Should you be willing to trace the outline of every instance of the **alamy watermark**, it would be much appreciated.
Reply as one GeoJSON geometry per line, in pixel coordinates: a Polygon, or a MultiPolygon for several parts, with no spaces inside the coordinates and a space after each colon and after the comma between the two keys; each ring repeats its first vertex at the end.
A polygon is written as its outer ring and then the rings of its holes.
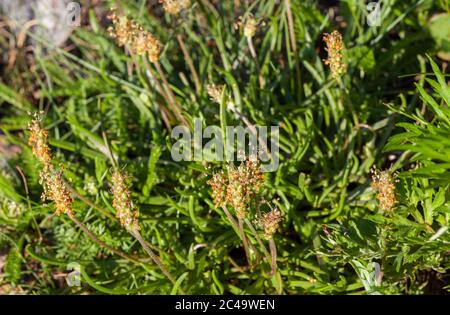
{"type": "Polygon", "coordinates": [[[369,27],[377,27],[381,26],[381,7],[380,2],[371,2],[366,5],[366,9],[369,13],[366,20],[369,27]]]}
{"type": "Polygon", "coordinates": [[[81,24],[81,7],[79,3],[77,2],[71,1],[73,2],[69,2],[66,6],[65,17],[65,21],[66,25],[73,27],[79,27],[81,24]]]}
{"type": "Polygon", "coordinates": [[[186,126],[177,126],[172,130],[171,137],[178,141],[172,146],[171,155],[173,160],[177,162],[182,161],[225,161],[229,162],[234,161],[244,161],[247,157],[257,160],[261,162],[261,170],[264,172],[272,172],[277,170],[279,165],[279,126],[252,126],[248,127],[238,126],[227,126],[221,127],[214,125],[203,127],[202,120],[197,117],[194,121],[194,134],[186,126]]]}
{"type": "Polygon", "coordinates": [[[79,263],[75,262],[71,262],[67,265],[66,269],[70,271],[72,271],[71,272],[67,274],[66,279],[68,286],[72,287],[81,285],[81,267],[79,263]]]}

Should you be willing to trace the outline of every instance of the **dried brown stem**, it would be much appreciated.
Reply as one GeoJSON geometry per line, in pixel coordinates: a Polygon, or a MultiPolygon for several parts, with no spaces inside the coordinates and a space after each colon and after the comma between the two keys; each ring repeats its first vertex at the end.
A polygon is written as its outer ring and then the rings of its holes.
{"type": "Polygon", "coordinates": [[[262,89],[264,88],[265,82],[263,77],[262,77],[259,63],[255,49],[253,43],[252,37],[247,37],[247,41],[252,58],[255,60],[255,63],[259,81],[260,87],[262,89]]]}
{"type": "Polygon", "coordinates": [[[191,72],[192,77],[197,92],[200,92],[201,88],[201,86],[199,78],[196,70],[194,66],[193,62],[185,45],[182,36],[178,33],[177,37],[180,47],[183,53],[184,57],[191,72]]]}
{"type": "Polygon", "coordinates": [[[182,109],[175,96],[165,75],[160,66],[158,62],[155,62],[154,64],[159,76],[163,82],[165,89],[165,90],[171,101],[169,104],[171,107],[180,123],[182,123],[187,126],[188,126],[187,120],[183,117],[182,113],[182,109]]]}
{"type": "Polygon", "coordinates": [[[297,80],[298,83],[301,91],[302,87],[301,81],[301,77],[299,64],[299,60],[297,52],[297,48],[295,32],[294,25],[293,17],[290,2],[290,0],[284,0],[286,11],[288,21],[288,25],[290,41],[295,60],[295,64],[297,80]]]}
{"type": "MultiPolygon", "coordinates": [[[[147,77],[149,80],[150,85],[152,85],[152,83],[155,83],[157,90],[164,99],[166,103],[169,107],[171,106],[171,102],[169,98],[158,79],[156,78],[151,67],[146,58],[144,58],[144,63],[147,71],[146,72],[147,77]]],[[[169,115],[164,107],[158,104],[162,117],[163,120],[166,126],[170,131],[171,128],[170,119],[169,115]]]]}

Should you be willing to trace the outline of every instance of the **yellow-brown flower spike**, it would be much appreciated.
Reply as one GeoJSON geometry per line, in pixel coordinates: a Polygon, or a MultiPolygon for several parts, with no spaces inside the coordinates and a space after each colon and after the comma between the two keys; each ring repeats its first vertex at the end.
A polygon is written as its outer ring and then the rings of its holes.
{"type": "Polygon", "coordinates": [[[246,161],[241,163],[237,168],[230,166],[228,168],[228,177],[229,183],[227,188],[226,199],[228,203],[232,205],[236,212],[237,218],[245,218],[247,213],[248,206],[260,190],[264,179],[263,175],[257,162],[251,159],[247,159],[246,161]]]}
{"type": "Polygon", "coordinates": [[[117,43],[121,47],[131,43],[133,38],[136,34],[136,24],[126,16],[117,16],[114,9],[113,9],[112,13],[106,17],[111,20],[113,24],[113,26],[108,27],[108,32],[111,37],[116,39],[117,43]]]}
{"type": "Polygon", "coordinates": [[[225,85],[208,84],[207,87],[207,92],[211,100],[218,104],[222,103],[221,102],[223,92],[225,89],[225,85]]]}
{"type": "Polygon", "coordinates": [[[28,130],[30,131],[29,143],[32,147],[33,154],[39,159],[43,166],[43,168],[40,174],[40,183],[43,187],[44,191],[42,197],[43,200],[50,200],[54,202],[56,210],[55,214],[59,216],[62,212],[69,215],[73,214],[72,206],[73,200],[64,181],[62,171],[56,170],[52,163],[52,158],[49,146],[47,141],[48,135],[48,131],[42,127],[43,113],[36,113],[28,126],[28,130]]]}
{"type": "Polygon", "coordinates": [[[112,13],[107,17],[112,21],[113,25],[108,28],[109,35],[114,38],[115,38],[119,46],[125,46],[134,54],[148,57],[151,62],[155,62],[159,60],[162,46],[158,39],[149,32],[143,29],[144,28],[134,21],[125,16],[118,16],[115,11],[115,9],[112,9],[112,13]]]}
{"type": "Polygon", "coordinates": [[[244,36],[246,36],[248,38],[252,38],[255,34],[257,30],[258,23],[257,20],[252,17],[250,17],[246,19],[244,26],[244,36]]]}
{"type": "Polygon", "coordinates": [[[233,166],[227,166],[227,177],[223,171],[222,171],[214,175],[212,179],[207,182],[212,188],[212,195],[216,207],[229,205],[233,207],[236,213],[237,217],[241,219],[246,217],[248,207],[255,196],[257,195],[261,188],[264,181],[264,177],[256,160],[249,159],[240,164],[237,168],[233,166]]]}
{"type": "Polygon", "coordinates": [[[32,149],[33,154],[44,164],[44,168],[49,166],[52,159],[49,147],[47,141],[48,135],[48,131],[42,127],[43,113],[39,112],[34,114],[31,122],[28,126],[28,130],[30,131],[29,141],[28,142],[32,149]]]}
{"type": "Polygon", "coordinates": [[[42,195],[42,200],[50,200],[54,202],[56,210],[55,214],[58,215],[62,213],[69,215],[73,215],[73,208],[72,210],[73,199],[70,195],[70,193],[64,181],[62,171],[58,171],[51,166],[49,169],[41,171],[40,176],[40,182],[43,187],[44,191],[42,195]]]}
{"type": "Polygon", "coordinates": [[[189,0],[160,0],[159,2],[163,4],[164,9],[167,13],[175,15],[186,9],[191,5],[191,1],[189,0]]]}
{"type": "Polygon", "coordinates": [[[220,207],[226,205],[226,193],[228,181],[226,176],[223,171],[221,171],[213,175],[212,179],[211,179],[206,182],[211,186],[212,190],[212,196],[214,200],[214,203],[215,207],[220,207]]]}
{"type": "Polygon", "coordinates": [[[347,69],[347,65],[343,61],[343,57],[342,52],[344,47],[343,43],[342,36],[338,31],[334,31],[330,34],[324,34],[323,39],[326,44],[326,50],[328,54],[328,58],[325,60],[325,64],[329,66],[331,70],[333,78],[336,78],[346,73],[347,69]]]}
{"type": "Polygon", "coordinates": [[[234,25],[235,29],[239,29],[239,28],[243,29],[244,36],[250,39],[254,37],[260,25],[264,25],[265,23],[260,20],[262,19],[257,19],[251,14],[247,14],[239,17],[237,22],[234,25]]]}
{"type": "Polygon", "coordinates": [[[260,218],[256,218],[255,223],[257,225],[261,227],[264,231],[264,237],[268,239],[272,238],[273,234],[275,233],[279,226],[279,224],[282,220],[281,213],[278,209],[275,208],[270,211],[264,214],[260,218]]]}
{"type": "Polygon", "coordinates": [[[132,50],[138,55],[147,55],[151,62],[157,62],[160,57],[161,47],[161,43],[152,34],[148,32],[143,30],[143,28],[139,28],[137,35],[131,45],[132,50]]]}
{"type": "Polygon", "coordinates": [[[113,201],[113,205],[116,210],[116,214],[122,226],[129,230],[139,230],[138,213],[137,209],[134,204],[131,198],[131,194],[128,183],[129,177],[125,174],[117,170],[112,173],[112,185],[113,201]]]}
{"type": "Polygon", "coordinates": [[[372,177],[372,181],[371,188],[377,192],[376,198],[379,202],[380,208],[384,211],[392,211],[397,203],[397,199],[395,194],[395,190],[396,174],[392,175],[386,171],[379,171],[375,169],[371,169],[372,177]]]}

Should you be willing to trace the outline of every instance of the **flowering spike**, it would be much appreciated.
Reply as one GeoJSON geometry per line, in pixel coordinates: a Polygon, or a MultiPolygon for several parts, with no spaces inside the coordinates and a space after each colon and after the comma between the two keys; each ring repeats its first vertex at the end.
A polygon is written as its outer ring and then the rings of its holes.
{"type": "Polygon", "coordinates": [[[56,170],[52,163],[52,158],[49,146],[47,141],[48,135],[48,131],[42,127],[43,113],[39,112],[34,114],[31,122],[28,126],[28,130],[30,131],[29,143],[32,147],[32,152],[40,161],[43,165],[43,169],[40,173],[40,183],[43,187],[44,191],[42,195],[42,200],[50,200],[54,202],[56,210],[55,214],[59,215],[62,213],[73,215],[72,205],[73,200],[65,183],[63,177],[63,172],[56,170]]]}
{"type": "Polygon", "coordinates": [[[376,198],[379,202],[381,209],[385,211],[392,211],[397,203],[397,199],[395,193],[395,186],[396,178],[397,174],[392,175],[385,171],[379,171],[374,168],[371,170],[373,183],[372,181],[371,187],[377,192],[376,198]]]}
{"type": "Polygon", "coordinates": [[[123,226],[129,230],[139,230],[138,216],[138,212],[131,198],[131,194],[128,183],[129,177],[117,170],[112,173],[112,185],[113,201],[113,205],[117,212],[117,216],[123,226]]]}
{"type": "Polygon", "coordinates": [[[163,4],[164,9],[167,13],[175,15],[186,9],[191,5],[191,1],[189,0],[160,0],[159,2],[163,4]]]}
{"type": "Polygon", "coordinates": [[[113,8],[111,13],[108,17],[112,22],[112,26],[108,28],[109,35],[113,38],[115,38],[119,46],[127,46],[133,54],[142,55],[147,55],[151,62],[156,62],[160,59],[161,44],[156,37],[154,37],[151,33],[144,30],[144,28],[134,21],[125,16],[118,16],[113,8]]]}
{"type": "Polygon", "coordinates": [[[207,92],[211,100],[218,104],[220,104],[221,103],[222,95],[225,89],[225,85],[208,84],[207,87],[207,92]]]}
{"type": "Polygon", "coordinates": [[[345,73],[347,69],[347,65],[342,61],[343,57],[342,52],[343,48],[343,44],[342,35],[338,31],[334,31],[330,34],[325,33],[323,37],[323,41],[325,42],[327,47],[326,50],[328,53],[328,59],[325,60],[325,64],[330,66],[331,72],[332,72],[332,76],[336,78],[340,76],[345,73]]]}
{"type": "Polygon", "coordinates": [[[244,218],[247,213],[247,209],[252,200],[259,192],[262,186],[264,179],[263,175],[257,162],[252,159],[247,159],[246,161],[241,163],[237,168],[231,165],[227,167],[228,176],[225,176],[223,171],[215,174],[212,179],[208,181],[212,188],[212,194],[216,206],[224,206],[228,204],[232,206],[236,212],[237,218],[244,218]]]}
{"type": "Polygon", "coordinates": [[[55,214],[59,215],[62,213],[69,215],[73,214],[72,206],[73,200],[65,183],[63,177],[63,172],[51,167],[40,172],[40,182],[43,187],[44,191],[42,198],[44,200],[50,200],[54,202],[56,210],[55,214]]]}
{"type": "Polygon", "coordinates": [[[39,112],[34,114],[33,113],[33,118],[31,122],[28,126],[28,130],[30,131],[30,135],[28,143],[32,147],[32,151],[35,156],[43,163],[44,167],[50,165],[52,159],[49,147],[47,141],[48,135],[48,131],[42,127],[43,116],[43,112],[39,112]]]}
{"type": "Polygon", "coordinates": [[[254,221],[254,223],[264,229],[264,237],[268,239],[271,239],[273,235],[276,231],[277,230],[282,219],[281,212],[276,208],[275,208],[270,211],[262,215],[262,217],[258,218],[254,221]]]}

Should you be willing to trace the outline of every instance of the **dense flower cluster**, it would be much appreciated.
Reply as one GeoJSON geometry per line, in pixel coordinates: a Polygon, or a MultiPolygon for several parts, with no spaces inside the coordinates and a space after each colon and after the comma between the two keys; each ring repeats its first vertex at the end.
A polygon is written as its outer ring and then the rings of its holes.
{"type": "Polygon", "coordinates": [[[142,55],[147,55],[151,62],[159,61],[161,49],[161,44],[159,40],[137,23],[125,16],[118,16],[115,11],[115,9],[112,9],[112,13],[108,17],[112,22],[114,24],[107,29],[111,37],[115,38],[119,46],[126,46],[133,54],[142,55]]]}
{"type": "Polygon", "coordinates": [[[258,23],[253,17],[250,17],[246,19],[244,26],[244,36],[251,38],[255,35],[257,29],[258,23]]]}
{"type": "Polygon", "coordinates": [[[323,39],[326,44],[326,50],[328,53],[328,59],[325,60],[325,64],[330,66],[333,77],[337,78],[338,77],[345,73],[347,69],[347,65],[343,61],[343,54],[342,56],[343,44],[342,35],[337,31],[335,31],[330,34],[325,33],[323,39]]]}
{"type": "Polygon", "coordinates": [[[218,207],[225,206],[227,202],[226,200],[226,196],[228,180],[226,175],[225,175],[224,171],[220,171],[220,172],[214,174],[211,180],[208,181],[208,184],[211,186],[212,190],[212,196],[214,200],[215,207],[218,207]]]}
{"type": "Polygon", "coordinates": [[[238,20],[235,24],[235,29],[243,28],[244,36],[248,38],[253,38],[256,33],[257,30],[260,23],[260,21],[256,19],[250,14],[251,15],[240,16],[238,20]]]}
{"type": "Polygon", "coordinates": [[[28,126],[28,130],[30,131],[30,134],[28,142],[32,149],[33,154],[38,158],[45,168],[50,166],[52,159],[49,147],[47,142],[48,136],[48,131],[42,127],[43,112],[35,113],[31,122],[28,126]]]}
{"type": "Polygon", "coordinates": [[[225,86],[223,85],[222,85],[211,84],[207,85],[207,92],[211,100],[219,104],[221,103],[222,95],[225,88],[225,86]]]}
{"type": "Polygon", "coordinates": [[[49,146],[47,141],[48,135],[48,131],[42,127],[43,113],[36,113],[28,127],[29,132],[30,130],[29,144],[32,148],[32,152],[39,160],[42,164],[43,168],[40,173],[40,183],[43,187],[44,191],[42,195],[42,200],[50,200],[55,203],[56,215],[63,213],[70,215],[73,214],[72,206],[73,200],[63,178],[63,172],[56,169],[52,164],[52,158],[49,146]]]}
{"type": "Polygon", "coordinates": [[[191,5],[191,1],[189,0],[160,0],[160,3],[162,3],[165,11],[170,14],[177,14],[183,10],[187,9],[191,5]]]}
{"type": "Polygon", "coordinates": [[[264,214],[260,217],[255,220],[255,224],[262,228],[264,231],[264,237],[268,239],[272,238],[273,235],[276,231],[277,230],[282,219],[281,212],[276,208],[275,208],[270,211],[264,214]]]}
{"type": "Polygon", "coordinates": [[[128,181],[129,179],[127,175],[117,170],[112,173],[112,183],[113,205],[117,212],[116,215],[124,227],[130,230],[139,230],[138,216],[138,212],[131,198],[131,193],[129,189],[128,181]]]}
{"type": "Polygon", "coordinates": [[[54,202],[56,210],[56,215],[63,213],[70,215],[74,214],[73,213],[72,206],[73,200],[67,187],[63,177],[63,172],[51,167],[40,172],[40,183],[43,187],[44,191],[42,195],[42,200],[50,200],[54,202]]]}
{"type": "Polygon", "coordinates": [[[249,204],[261,189],[264,178],[257,161],[248,158],[246,161],[240,164],[237,168],[231,165],[227,167],[227,177],[223,171],[216,173],[208,183],[212,188],[212,194],[216,207],[228,205],[231,205],[234,209],[238,218],[245,218],[249,204]]]}
{"type": "Polygon", "coordinates": [[[372,169],[372,179],[373,181],[371,186],[377,193],[376,197],[379,202],[381,209],[385,211],[390,211],[394,209],[396,202],[397,204],[397,199],[395,193],[395,185],[396,179],[395,181],[396,174],[392,175],[385,171],[379,171],[375,169],[372,169]]]}

